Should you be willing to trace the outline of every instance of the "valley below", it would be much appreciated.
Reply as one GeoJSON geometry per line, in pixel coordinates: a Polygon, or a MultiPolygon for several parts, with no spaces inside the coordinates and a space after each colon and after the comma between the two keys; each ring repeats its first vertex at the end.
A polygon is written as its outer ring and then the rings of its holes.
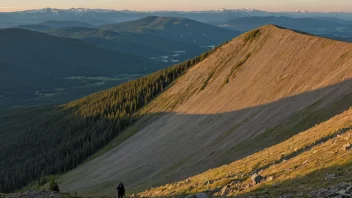
{"type": "Polygon", "coordinates": [[[6,109],[10,107],[16,108],[33,106],[44,105],[62,104],[98,92],[102,90],[108,89],[118,85],[140,77],[145,74],[126,74],[113,77],[102,77],[104,76],[94,77],[74,76],[61,79],[65,82],[66,87],[59,87],[50,89],[36,90],[28,93],[12,94],[4,94],[0,96],[0,109],[6,109]]]}

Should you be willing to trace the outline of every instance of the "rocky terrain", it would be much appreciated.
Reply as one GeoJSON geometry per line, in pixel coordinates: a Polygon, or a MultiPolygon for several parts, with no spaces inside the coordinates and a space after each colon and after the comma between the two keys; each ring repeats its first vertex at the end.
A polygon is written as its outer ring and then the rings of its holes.
{"type": "Polygon", "coordinates": [[[0,198],[74,198],[74,196],[70,196],[69,194],[65,194],[57,192],[47,191],[25,191],[27,192],[20,193],[4,194],[0,194],[0,198]]]}

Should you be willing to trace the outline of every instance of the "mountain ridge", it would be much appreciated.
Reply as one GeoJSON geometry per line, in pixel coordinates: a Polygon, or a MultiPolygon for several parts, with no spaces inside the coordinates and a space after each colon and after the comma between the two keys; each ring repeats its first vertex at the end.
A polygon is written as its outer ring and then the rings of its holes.
{"type": "Polygon", "coordinates": [[[352,73],[351,69],[352,44],[330,40],[268,25],[244,34],[223,45],[203,61],[190,69],[168,89],[139,112],[144,115],[134,126],[135,135],[115,148],[60,178],[62,188],[66,191],[77,191],[82,194],[94,195],[103,193],[112,194],[112,187],[117,180],[123,180],[132,192],[136,192],[167,183],[179,181],[202,172],[237,160],[285,140],[302,131],[306,130],[342,112],[350,107],[349,99],[352,73]],[[339,104],[339,108],[334,107],[339,104]]]}

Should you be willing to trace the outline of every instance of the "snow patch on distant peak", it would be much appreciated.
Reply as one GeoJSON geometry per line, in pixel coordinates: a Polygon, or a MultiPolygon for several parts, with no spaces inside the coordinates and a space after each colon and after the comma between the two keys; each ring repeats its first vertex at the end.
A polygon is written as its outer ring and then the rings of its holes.
{"type": "Polygon", "coordinates": [[[43,13],[60,13],[58,12],[67,13],[76,13],[93,12],[103,13],[112,12],[116,12],[115,10],[107,9],[97,9],[79,8],[62,9],[50,8],[44,8],[42,9],[36,9],[30,10],[20,11],[20,13],[28,14],[43,13]]]}
{"type": "Polygon", "coordinates": [[[297,13],[309,13],[309,11],[303,10],[296,10],[297,13]]]}
{"type": "Polygon", "coordinates": [[[233,9],[229,9],[222,8],[218,9],[215,9],[210,11],[217,12],[262,12],[264,11],[253,9],[254,8],[249,8],[233,9]]]}

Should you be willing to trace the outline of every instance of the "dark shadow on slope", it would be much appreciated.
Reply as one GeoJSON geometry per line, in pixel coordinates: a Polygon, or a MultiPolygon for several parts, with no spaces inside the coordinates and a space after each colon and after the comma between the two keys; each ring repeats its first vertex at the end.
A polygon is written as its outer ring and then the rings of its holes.
{"type": "MultiPolygon", "coordinates": [[[[150,115],[146,115],[134,125],[140,129],[146,129],[142,132],[137,133],[127,141],[112,151],[107,153],[106,156],[84,165],[84,167],[71,176],[73,183],[75,179],[88,182],[78,187],[77,191],[93,194],[99,189],[109,188],[110,183],[104,183],[98,184],[89,182],[93,177],[98,180],[110,178],[118,178],[128,183],[128,188],[135,192],[147,189],[147,188],[181,180],[208,170],[248,156],[265,148],[272,146],[285,140],[300,132],[304,131],[345,111],[352,105],[352,96],[351,92],[352,80],[347,80],[338,84],[289,97],[267,104],[231,112],[211,115],[183,115],[172,113],[162,112],[150,115]],[[234,118],[231,123],[225,122],[220,125],[232,124],[225,130],[218,134],[216,130],[220,123],[215,124],[211,122],[222,117],[234,118]],[[102,175],[106,169],[103,164],[111,164],[109,158],[114,157],[113,163],[120,164],[113,171],[113,175],[102,175]],[[297,110],[289,115],[285,114],[285,108],[296,108],[297,110]],[[181,129],[185,127],[192,132],[187,134],[181,129]],[[275,119],[282,121],[272,126],[275,119]],[[259,127],[253,127],[259,123],[264,123],[259,127]],[[167,125],[170,123],[174,123],[175,119],[177,125],[167,125]],[[335,102],[326,104],[330,99],[335,102]],[[238,136],[242,134],[246,136],[243,138],[238,136]],[[159,138],[156,142],[154,138],[159,138]],[[278,110],[273,114],[271,112],[278,110]]],[[[71,191],[69,183],[63,185],[66,190],[71,191]]]]}

